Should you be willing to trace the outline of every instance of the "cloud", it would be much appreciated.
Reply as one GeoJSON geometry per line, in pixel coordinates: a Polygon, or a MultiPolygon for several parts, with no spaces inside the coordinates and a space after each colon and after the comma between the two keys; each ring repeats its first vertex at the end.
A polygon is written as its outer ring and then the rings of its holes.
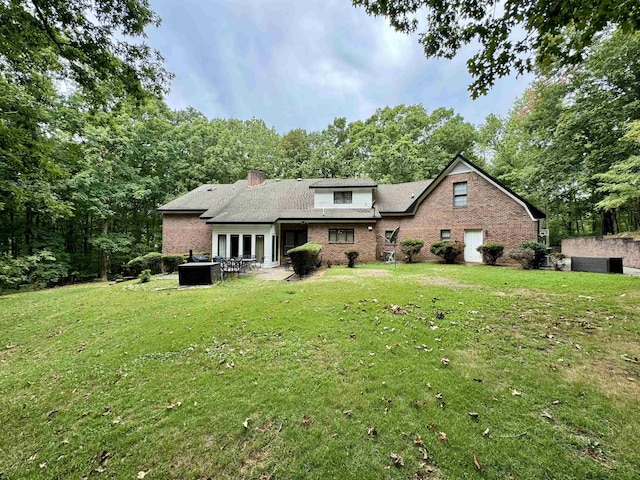
{"type": "Polygon", "coordinates": [[[170,107],[180,109],[191,106],[210,117],[261,118],[282,133],[294,128],[322,130],[337,117],[345,117],[350,121],[367,118],[379,107],[421,103],[430,111],[442,106],[453,108],[470,121],[478,124],[489,113],[505,114],[528,82],[519,82],[510,78],[500,82],[487,98],[472,102],[466,89],[470,80],[462,56],[451,61],[426,59],[416,37],[395,32],[384,19],[368,16],[363,9],[353,7],[348,0],[307,1],[289,0],[221,0],[210,2],[195,0],[151,0],[151,7],[164,19],[161,28],[149,32],[149,43],[165,56],[168,69],[176,74],[171,94],[166,98],[170,107]]]}

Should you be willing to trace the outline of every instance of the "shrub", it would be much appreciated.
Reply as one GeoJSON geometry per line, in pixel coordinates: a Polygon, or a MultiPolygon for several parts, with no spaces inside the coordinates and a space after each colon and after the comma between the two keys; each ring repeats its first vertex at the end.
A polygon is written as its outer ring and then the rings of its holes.
{"type": "Polygon", "coordinates": [[[357,259],[359,255],[359,251],[355,250],[348,250],[344,252],[348,260],[348,266],[349,268],[353,268],[357,259]]]}
{"type": "Polygon", "coordinates": [[[412,257],[420,252],[424,245],[424,241],[419,239],[411,238],[406,238],[400,242],[400,246],[402,251],[406,257],[406,261],[410,263],[412,262],[412,257]]]}
{"type": "Polygon", "coordinates": [[[550,249],[544,244],[536,242],[522,242],[518,247],[524,248],[528,248],[534,251],[534,258],[531,264],[531,269],[538,269],[545,264],[546,258],[550,251],[550,249]]]}
{"type": "Polygon", "coordinates": [[[450,264],[454,263],[458,255],[460,255],[464,250],[465,243],[457,241],[440,241],[432,244],[430,248],[431,253],[435,255],[440,256],[446,263],[450,264]]]}
{"type": "Polygon", "coordinates": [[[185,263],[185,258],[180,255],[162,255],[162,268],[165,273],[171,273],[177,271],[178,265],[185,263]]]}
{"type": "Polygon", "coordinates": [[[43,250],[30,255],[16,258],[15,259],[8,255],[4,255],[0,256],[0,290],[16,290],[22,287],[26,287],[38,289],[48,287],[59,284],[68,277],[68,263],[61,259],[55,257],[51,251],[43,250]]]}
{"type": "Polygon", "coordinates": [[[555,271],[559,271],[563,270],[565,263],[566,255],[558,252],[559,253],[551,253],[549,256],[550,262],[555,271]]]}
{"type": "Polygon", "coordinates": [[[146,283],[150,281],[151,279],[151,271],[148,269],[144,269],[138,277],[140,283],[146,283]]]}
{"type": "Polygon", "coordinates": [[[517,261],[521,264],[523,268],[528,270],[534,268],[532,267],[535,257],[535,253],[533,249],[520,247],[515,247],[509,252],[508,256],[513,259],[517,261]]]}
{"type": "Polygon", "coordinates": [[[287,255],[290,257],[293,269],[298,276],[302,276],[308,273],[316,267],[317,261],[318,258],[322,249],[322,244],[315,242],[309,242],[294,248],[287,251],[287,255]]]}
{"type": "Polygon", "coordinates": [[[134,258],[127,263],[129,273],[133,276],[137,276],[141,273],[143,269],[149,269],[152,275],[162,273],[163,260],[162,259],[162,254],[158,252],[150,252],[145,255],[134,258]]]}
{"type": "Polygon", "coordinates": [[[487,265],[496,265],[497,260],[503,256],[505,244],[498,242],[487,242],[477,247],[477,251],[482,254],[483,263],[487,265]]]}

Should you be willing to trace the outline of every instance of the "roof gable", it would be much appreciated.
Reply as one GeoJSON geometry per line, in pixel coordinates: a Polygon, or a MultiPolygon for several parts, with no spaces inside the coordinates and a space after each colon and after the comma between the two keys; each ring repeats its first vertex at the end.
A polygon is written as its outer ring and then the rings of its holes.
{"type": "Polygon", "coordinates": [[[460,154],[457,154],[451,161],[430,184],[424,191],[418,200],[412,204],[410,213],[415,213],[417,207],[442,181],[447,175],[462,173],[475,172],[491,184],[525,208],[531,219],[533,220],[546,218],[546,215],[532,204],[510,189],[486,172],[460,154]]]}

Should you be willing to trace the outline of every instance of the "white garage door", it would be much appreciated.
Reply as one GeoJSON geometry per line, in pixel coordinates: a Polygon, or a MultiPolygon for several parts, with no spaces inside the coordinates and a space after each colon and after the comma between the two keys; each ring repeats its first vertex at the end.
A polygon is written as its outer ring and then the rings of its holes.
{"type": "Polygon", "coordinates": [[[479,229],[477,230],[465,230],[464,235],[465,248],[464,251],[464,261],[472,263],[482,263],[482,257],[481,253],[477,251],[477,247],[483,243],[483,230],[479,229]]]}

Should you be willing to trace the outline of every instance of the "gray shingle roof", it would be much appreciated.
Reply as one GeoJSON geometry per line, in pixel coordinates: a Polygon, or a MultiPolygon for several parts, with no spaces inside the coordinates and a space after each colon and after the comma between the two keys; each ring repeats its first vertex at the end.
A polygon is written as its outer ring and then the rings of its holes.
{"type": "Polygon", "coordinates": [[[432,182],[432,180],[424,180],[397,184],[386,184],[378,185],[375,198],[376,200],[376,207],[381,213],[400,212],[406,212],[413,203],[424,191],[432,182]]]}
{"type": "Polygon", "coordinates": [[[328,178],[324,179],[321,179],[310,185],[310,188],[374,188],[377,186],[376,182],[369,178],[328,178]]]}
{"type": "Polygon", "coordinates": [[[165,212],[191,211],[196,212],[203,212],[209,209],[214,208],[226,202],[232,189],[233,185],[227,184],[205,184],[193,190],[158,208],[158,211],[165,212]]]}

